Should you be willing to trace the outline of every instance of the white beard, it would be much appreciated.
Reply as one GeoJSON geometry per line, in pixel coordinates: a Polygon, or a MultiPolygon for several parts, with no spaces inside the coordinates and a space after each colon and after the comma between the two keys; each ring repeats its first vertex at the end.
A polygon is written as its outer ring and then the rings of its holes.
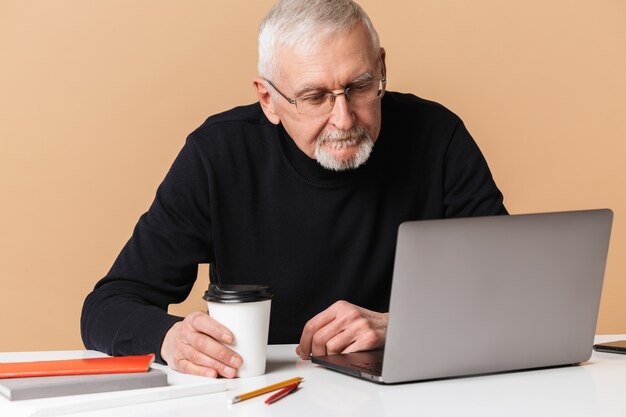
{"type": "Polygon", "coordinates": [[[327,133],[323,133],[319,135],[316,142],[315,157],[318,163],[324,168],[335,171],[341,171],[354,169],[364,164],[368,159],[374,146],[374,142],[366,129],[358,124],[349,130],[335,131],[327,133]],[[339,150],[356,144],[358,147],[356,153],[351,157],[347,159],[339,159],[334,157],[326,148],[327,146],[339,150]]]}

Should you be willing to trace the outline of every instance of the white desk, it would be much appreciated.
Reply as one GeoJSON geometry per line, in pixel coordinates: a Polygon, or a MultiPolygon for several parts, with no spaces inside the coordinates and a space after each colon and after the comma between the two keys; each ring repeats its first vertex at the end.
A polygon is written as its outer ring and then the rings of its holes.
{"type": "MultiPolygon", "coordinates": [[[[594,352],[590,361],[580,366],[567,367],[466,378],[386,386],[364,381],[327,370],[297,358],[294,345],[269,346],[267,372],[265,376],[227,381],[228,391],[220,393],[162,401],[88,412],[74,415],[87,417],[106,416],[126,417],[149,416],[209,416],[286,416],[290,417],[323,416],[422,416],[525,416],[585,416],[626,416],[626,355],[611,354],[594,352]],[[263,404],[268,394],[230,406],[227,400],[233,396],[296,376],[305,378],[297,392],[269,406],[263,404]]],[[[596,341],[626,339],[626,335],[597,336],[596,341]]]]}

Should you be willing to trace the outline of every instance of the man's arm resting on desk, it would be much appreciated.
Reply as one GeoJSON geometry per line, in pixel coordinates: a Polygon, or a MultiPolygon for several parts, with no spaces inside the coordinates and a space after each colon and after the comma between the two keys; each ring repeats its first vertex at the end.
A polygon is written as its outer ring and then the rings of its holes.
{"type": "Polygon", "coordinates": [[[197,264],[212,262],[212,239],[209,206],[208,186],[204,166],[194,140],[190,136],[159,188],[150,209],[139,220],[131,237],[118,256],[108,274],[97,283],[94,289],[86,298],[81,316],[81,332],[83,341],[88,349],[96,349],[111,355],[126,355],[155,353],[157,361],[162,362],[161,348],[165,335],[175,323],[184,319],[167,313],[168,305],[180,303],[188,297],[197,276],[197,264]]]}
{"type": "Polygon", "coordinates": [[[182,318],[167,314],[165,301],[161,300],[150,287],[141,287],[135,283],[109,282],[100,286],[87,296],[83,308],[81,319],[81,333],[84,345],[88,349],[94,349],[113,356],[155,353],[157,362],[163,362],[159,352],[159,348],[168,329],[182,318]],[[143,297],[138,296],[135,292],[141,288],[143,297]]]}

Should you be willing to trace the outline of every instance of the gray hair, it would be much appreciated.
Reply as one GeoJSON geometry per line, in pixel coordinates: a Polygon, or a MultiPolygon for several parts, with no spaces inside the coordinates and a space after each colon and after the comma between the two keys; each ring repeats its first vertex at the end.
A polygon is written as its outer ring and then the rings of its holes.
{"type": "Polygon", "coordinates": [[[346,33],[358,23],[364,24],[370,35],[373,50],[378,53],[380,46],[379,37],[371,21],[365,12],[358,4],[351,0],[280,0],[272,8],[265,17],[260,26],[258,42],[258,51],[259,55],[258,68],[259,75],[266,78],[274,78],[277,67],[276,52],[279,47],[298,47],[300,51],[306,51],[310,48],[315,47],[318,42],[338,33],[346,33]]]}

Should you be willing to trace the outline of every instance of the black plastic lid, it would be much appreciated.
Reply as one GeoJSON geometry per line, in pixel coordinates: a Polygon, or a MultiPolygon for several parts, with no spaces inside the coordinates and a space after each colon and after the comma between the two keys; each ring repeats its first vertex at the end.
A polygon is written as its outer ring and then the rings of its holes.
{"type": "Polygon", "coordinates": [[[204,294],[203,299],[207,301],[222,303],[241,303],[261,301],[271,299],[273,295],[271,292],[269,287],[264,285],[239,285],[217,284],[210,283],[208,290],[204,294]]]}

